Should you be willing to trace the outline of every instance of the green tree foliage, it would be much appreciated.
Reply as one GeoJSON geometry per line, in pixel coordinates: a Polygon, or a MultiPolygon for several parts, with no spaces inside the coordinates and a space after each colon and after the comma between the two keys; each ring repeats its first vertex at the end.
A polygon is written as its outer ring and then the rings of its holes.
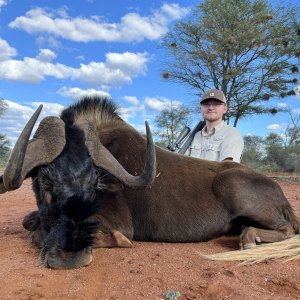
{"type": "Polygon", "coordinates": [[[265,163],[267,165],[272,169],[276,170],[280,168],[278,167],[284,165],[284,161],[286,158],[284,154],[285,147],[284,146],[284,141],[283,137],[276,133],[270,133],[265,139],[266,152],[265,163]]]}
{"type": "Polygon", "coordinates": [[[242,158],[242,163],[254,169],[259,169],[262,163],[261,162],[261,158],[263,157],[264,145],[264,141],[262,137],[256,136],[250,136],[250,135],[244,137],[244,150],[242,158]]]}
{"type": "Polygon", "coordinates": [[[157,144],[163,147],[167,147],[168,145],[172,145],[175,141],[182,129],[189,124],[190,109],[183,105],[180,106],[176,105],[176,106],[171,103],[170,107],[163,110],[159,113],[155,119],[155,122],[157,129],[155,132],[155,134],[158,138],[157,144]]]}
{"type": "Polygon", "coordinates": [[[295,143],[285,145],[283,137],[275,133],[272,133],[267,136],[265,140],[266,146],[266,151],[265,164],[271,169],[277,171],[296,172],[300,172],[300,147],[295,143]]]}
{"type": "Polygon", "coordinates": [[[198,94],[203,94],[207,89],[215,87],[222,90],[227,97],[229,109],[226,119],[231,121],[235,127],[240,119],[248,116],[267,113],[275,114],[279,108],[269,106],[267,101],[275,97],[283,97],[296,94],[294,90],[298,81],[298,66],[300,55],[300,38],[299,7],[287,6],[272,7],[267,0],[203,0],[193,11],[189,18],[184,21],[177,22],[163,40],[162,46],[166,51],[164,62],[163,78],[186,85],[198,94]]]}
{"type": "MultiPolygon", "coordinates": [[[[10,142],[9,141],[6,137],[5,135],[0,133],[0,166],[4,166],[6,163],[9,157],[10,151],[11,150],[9,146],[10,146],[10,142]]],[[[0,117],[2,116],[6,108],[6,105],[2,98],[1,100],[0,98],[0,117]]]]}
{"type": "Polygon", "coordinates": [[[300,149],[299,145],[295,142],[291,144],[286,144],[284,136],[282,136],[276,133],[271,133],[264,138],[256,136],[248,136],[244,138],[245,144],[244,152],[242,159],[242,163],[250,167],[259,171],[269,171],[292,172],[300,172],[300,149]]]}
{"type": "Polygon", "coordinates": [[[6,136],[0,133],[0,165],[1,167],[5,165],[8,160],[10,153],[11,149],[10,148],[10,143],[6,137],[6,136]]]}
{"type": "Polygon", "coordinates": [[[0,116],[2,116],[7,106],[3,99],[0,98],[0,116]]]}

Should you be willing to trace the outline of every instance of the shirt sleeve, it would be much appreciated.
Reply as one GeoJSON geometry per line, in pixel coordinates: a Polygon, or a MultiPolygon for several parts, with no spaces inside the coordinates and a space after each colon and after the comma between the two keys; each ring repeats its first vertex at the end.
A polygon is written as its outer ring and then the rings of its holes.
{"type": "Polygon", "coordinates": [[[236,162],[240,162],[240,161],[244,146],[244,143],[242,135],[237,131],[234,130],[229,133],[225,138],[222,143],[220,151],[220,161],[221,161],[227,158],[231,158],[236,162]]]}

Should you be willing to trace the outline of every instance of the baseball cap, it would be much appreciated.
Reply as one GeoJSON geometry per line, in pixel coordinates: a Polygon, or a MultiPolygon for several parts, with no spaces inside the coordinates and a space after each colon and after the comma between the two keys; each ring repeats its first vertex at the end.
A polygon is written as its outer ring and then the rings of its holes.
{"type": "Polygon", "coordinates": [[[200,102],[201,103],[206,100],[211,99],[215,99],[220,101],[226,104],[227,101],[225,96],[223,92],[217,89],[211,89],[204,93],[200,102]]]}

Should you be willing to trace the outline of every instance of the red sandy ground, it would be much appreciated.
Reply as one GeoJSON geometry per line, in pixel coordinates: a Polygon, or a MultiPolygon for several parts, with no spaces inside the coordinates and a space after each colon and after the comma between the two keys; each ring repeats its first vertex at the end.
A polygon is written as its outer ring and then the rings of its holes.
{"type": "MultiPolygon", "coordinates": [[[[51,270],[39,265],[37,250],[32,246],[30,237],[21,224],[24,216],[35,208],[35,201],[31,188],[31,180],[26,180],[21,188],[16,191],[0,195],[0,299],[104,299],[129,299],[164,299],[168,290],[179,291],[181,295],[180,300],[187,299],[262,299],[300,299],[300,260],[286,263],[278,262],[273,262],[244,266],[236,262],[214,262],[203,259],[198,253],[208,254],[224,251],[234,250],[238,248],[238,238],[230,236],[218,238],[205,243],[189,244],[143,243],[135,242],[133,249],[95,249],[94,254],[94,261],[90,266],[74,270],[51,270]]],[[[292,182],[280,181],[281,186],[296,212],[300,217],[300,182],[292,182]]]]}

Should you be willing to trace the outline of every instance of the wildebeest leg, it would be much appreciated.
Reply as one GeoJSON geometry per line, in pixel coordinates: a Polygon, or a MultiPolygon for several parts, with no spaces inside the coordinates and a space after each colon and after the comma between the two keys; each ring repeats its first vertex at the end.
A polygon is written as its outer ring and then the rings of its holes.
{"type": "Polygon", "coordinates": [[[33,211],[25,216],[22,223],[23,227],[27,230],[31,232],[32,242],[36,247],[41,248],[45,237],[45,233],[41,228],[41,223],[39,213],[38,211],[33,211]]]}
{"type": "Polygon", "coordinates": [[[37,211],[33,211],[25,216],[22,223],[23,227],[27,230],[32,232],[36,230],[40,227],[41,222],[40,221],[39,212],[37,211]]]}
{"type": "Polygon", "coordinates": [[[243,218],[254,227],[247,227],[241,235],[241,248],[250,248],[255,247],[256,242],[277,242],[288,238],[300,232],[300,223],[295,215],[291,206],[277,183],[266,176],[254,172],[246,169],[229,169],[216,176],[213,186],[214,192],[223,204],[231,213],[233,220],[237,218],[243,218]]]}
{"type": "Polygon", "coordinates": [[[262,243],[264,242],[269,243],[282,241],[295,235],[293,228],[289,225],[283,227],[278,230],[273,230],[261,229],[253,227],[246,227],[240,236],[240,248],[243,249],[250,249],[256,247],[256,243],[262,243]]]}
{"type": "Polygon", "coordinates": [[[129,239],[128,239],[120,232],[116,230],[115,230],[110,233],[105,233],[101,231],[98,231],[95,235],[93,242],[93,247],[98,248],[108,248],[115,247],[128,248],[132,247],[132,244],[129,239]]]}

